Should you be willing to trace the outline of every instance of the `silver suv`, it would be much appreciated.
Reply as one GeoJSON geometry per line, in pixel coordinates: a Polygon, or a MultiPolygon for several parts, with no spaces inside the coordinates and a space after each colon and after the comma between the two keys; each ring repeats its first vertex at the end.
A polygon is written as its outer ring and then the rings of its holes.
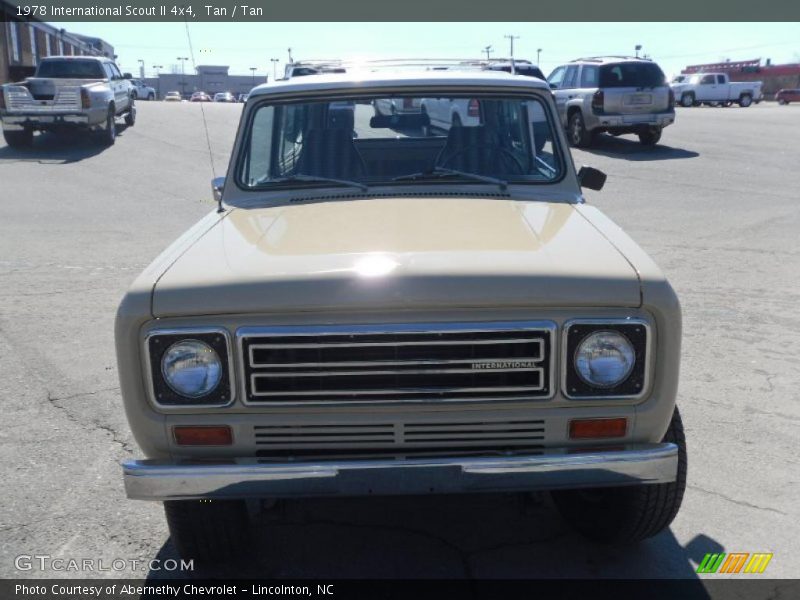
{"type": "Polygon", "coordinates": [[[654,145],[660,140],[662,129],[675,121],[673,94],[660,67],[649,59],[613,56],[582,58],[556,68],[547,79],[554,94],[560,118],[567,131],[570,142],[577,147],[589,147],[598,133],[607,132],[615,136],[623,134],[637,134],[641,143],[645,145],[654,145]]]}

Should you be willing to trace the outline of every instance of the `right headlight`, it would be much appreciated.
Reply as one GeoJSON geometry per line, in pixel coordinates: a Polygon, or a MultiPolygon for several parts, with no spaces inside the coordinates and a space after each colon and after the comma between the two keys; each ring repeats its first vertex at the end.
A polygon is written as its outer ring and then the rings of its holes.
{"type": "Polygon", "coordinates": [[[580,378],[589,385],[602,388],[612,387],[622,382],[631,374],[635,361],[635,351],[630,341],[620,333],[613,331],[597,331],[587,336],[579,345],[574,358],[575,369],[580,378]]]}
{"type": "Polygon", "coordinates": [[[191,398],[197,398],[205,396],[214,390],[221,380],[222,370],[220,357],[209,345],[199,340],[190,339],[177,342],[170,346],[164,354],[161,360],[161,370],[166,383],[174,391],[180,395],[191,398]]]}

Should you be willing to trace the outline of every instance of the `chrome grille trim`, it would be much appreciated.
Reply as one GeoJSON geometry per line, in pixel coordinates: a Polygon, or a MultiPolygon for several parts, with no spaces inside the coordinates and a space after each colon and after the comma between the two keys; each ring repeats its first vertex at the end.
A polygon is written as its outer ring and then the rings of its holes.
{"type": "Polygon", "coordinates": [[[501,322],[286,327],[243,327],[236,331],[244,392],[243,403],[253,405],[295,405],[412,402],[467,402],[541,400],[551,399],[555,391],[556,325],[550,321],[501,322]],[[358,356],[362,349],[367,356],[358,356]]]}

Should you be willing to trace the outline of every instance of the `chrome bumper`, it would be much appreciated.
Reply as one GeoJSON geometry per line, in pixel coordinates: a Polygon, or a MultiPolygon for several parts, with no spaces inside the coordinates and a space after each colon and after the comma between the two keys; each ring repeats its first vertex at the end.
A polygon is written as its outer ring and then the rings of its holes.
{"type": "Polygon", "coordinates": [[[39,113],[33,112],[25,114],[8,114],[2,116],[3,127],[8,130],[22,129],[28,127],[35,127],[62,125],[83,126],[88,126],[90,122],[88,114],[78,113],[39,113]]]}
{"type": "Polygon", "coordinates": [[[663,128],[675,122],[675,115],[674,110],[665,113],[643,114],[613,115],[594,115],[592,121],[594,126],[599,127],[634,127],[644,125],[663,128]]]}
{"type": "Polygon", "coordinates": [[[675,481],[679,451],[674,443],[626,445],[612,450],[581,451],[549,450],[537,455],[496,457],[470,457],[427,459],[392,459],[295,463],[260,462],[256,459],[225,460],[212,462],[192,461],[128,460],[122,463],[127,496],[132,499],[149,500],[174,500],[208,498],[233,498],[386,495],[473,492],[526,491],[546,489],[617,486],[675,481]]]}

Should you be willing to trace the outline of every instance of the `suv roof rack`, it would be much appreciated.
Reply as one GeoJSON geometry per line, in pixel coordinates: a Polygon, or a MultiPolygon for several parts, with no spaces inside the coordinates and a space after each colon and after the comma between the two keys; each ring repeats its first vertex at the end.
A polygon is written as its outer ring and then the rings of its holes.
{"type": "MultiPolygon", "coordinates": [[[[468,68],[485,69],[493,65],[512,63],[510,58],[474,59],[469,58],[390,58],[386,59],[348,60],[337,59],[323,60],[304,60],[288,63],[286,67],[304,67],[321,69],[346,68],[364,68],[369,69],[388,68],[413,67],[431,69],[468,68]]],[[[530,60],[514,58],[514,63],[521,65],[534,65],[530,60]]]]}
{"type": "Polygon", "coordinates": [[[641,57],[625,55],[603,55],[597,56],[583,57],[575,59],[569,62],[580,62],[582,61],[601,62],[607,59],[616,59],[635,60],[639,60],[652,61],[652,59],[648,57],[641,57]]]}

